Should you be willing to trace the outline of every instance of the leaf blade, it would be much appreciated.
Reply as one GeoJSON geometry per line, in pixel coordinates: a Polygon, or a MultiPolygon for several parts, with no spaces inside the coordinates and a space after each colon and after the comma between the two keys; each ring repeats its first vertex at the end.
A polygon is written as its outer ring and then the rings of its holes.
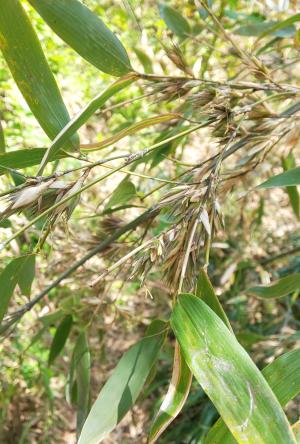
{"type": "Polygon", "coordinates": [[[26,268],[27,260],[33,256],[28,254],[27,256],[23,256],[13,259],[4,269],[0,274],[0,287],[1,291],[0,298],[0,323],[1,323],[8,308],[10,300],[17,284],[19,284],[22,290],[26,291],[30,289],[32,281],[28,280],[24,283],[21,276],[21,286],[20,283],[20,274],[24,265],[26,268]]]}
{"type": "MultiPolygon", "coordinates": [[[[290,203],[292,207],[293,211],[295,215],[299,220],[300,216],[300,199],[298,191],[296,186],[288,186],[290,187],[286,187],[286,191],[289,197],[290,203]]],[[[288,157],[282,159],[282,165],[285,171],[287,171],[292,168],[296,167],[296,164],[295,159],[292,153],[289,153],[288,157]]]]}
{"type": "Polygon", "coordinates": [[[178,11],[171,7],[163,3],[159,4],[159,12],[161,17],[164,21],[169,29],[173,32],[180,37],[183,37],[187,35],[191,32],[190,26],[188,22],[178,11]]]}
{"type": "Polygon", "coordinates": [[[62,351],[67,340],[72,327],[73,321],[72,315],[66,315],[62,320],[58,326],[55,333],[50,349],[49,353],[48,362],[49,367],[61,352],[62,351]]]}
{"type": "Polygon", "coordinates": [[[128,136],[140,131],[145,128],[172,120],[179,117],[179,114],[173,113],[166,113],[164,114],[148,118],[135,123],[126,128],[122,130],[116,134],[100,142],[92,143],[81,146],[81,151],[88,152],[97,150],[105,148],[111,145],[128,136]]]}
{"type": "Polygon", "coordinates": [[[300,167],[296,167],[285,172],[274,176],[270,178],[269,179],[258,186],[256,187],[259,189],[267,189],[277,187],[284,187],[300,185],[300,167]]]}
{"type": "Polygon", "coordinates": [[[147,330],[146,335],[143,339],[134,345],[124,354],[108,380],[105,384],[92,408],[84,425],[79,439],[78,444],[93,444],[100,443],[124,416],[136,400],[157,357],[164,340],[166,327],[165,323],[161,321],[154,321],[147,330]],[[109,404],[110,408],[106,408],[109,404]]]}
{"type": "MultiPolygon", "coordinates": [[[[69,121],[69,115],[62,98],[53,75],[49,67],[36,34],[19,0],[3,0],[0,9],[0,48],[17,85],[34,115],[43,129],[50,139],[53,139],[57,134],[69,121]]],[[[79,143],[78,137],[74,136],[71,142],[68,143],[68,148],[76,149],[79,143]]]]}
{"type": "Polygon", "coordinates": [[[90,63],[100,70],[106,73],[117,76],[121,76],[133,70],[125,49],[115,34],[111,32],[97,15],[80,2],[76,0],[62,0],[58,1],[46,0],[29,0],[30,3],[59,37],[63,40],[85,59],[90,63]]]}
{"type": "Polygon", "coordinates": [[[42,160],[38,173],[41,174],[48,161],[51,161],[66,141],[70,137],[93,115],[95,111],[102,108],[108,99],[121,90],[128,86],[138,78],[135,74],[129,74],[119,79],[109,86],[102,92],[100,93],[94,98],[75,116],[72,119],[60,132],[53,141],[49,148],[47,150],[42,160]]]}
{"type": "Polygon", "coordinates": [[[196,378],[217,408],[232,433],[239,443],[254,441],[263,444],[275,444],[279,442],[296,443],[286,417],[272,391],[248,355],[220,319],[205,303],[194,295],[181,295],[173,311],[171,325],[183,351],[186,360],[196,378]],[[265,422],[266,415],[272,422],[266,431],[265,422]],[[226,396],[220,398],[220,393],[226,392],[226,396]]]}
{"type": "Polygon", "coordinates": [[[148,439],[148,444],[154,444],[171,423],[175,419],[182,409],[189,393],[192,380],[192,374],[185,361],[177,341],[176,341],[175,346],[173,368],[171,381],[167,393],[153,422],[150,431],[148,439]]]}
{"type": "Polygon", "coordinates": [[[78,437],[82,429],[84,423],[88,414],[90,397],[89,395],[90,379],[90,369],[91,363],[90,354],[87,336],[85,331],[82,331],[78,337],[75,345],[72,358],[72,362],[74,363],[74,370],[76,378],[77,388],[77,437],[78,437]]]}
{"type": "Polygon", "coordinates": [[[136,189],[134,184],[126,177],[125,179],[121,181],[119,185],[116,187],[111,196],[105,207],[105,210],[111,209],[113,207],[129,202],[132,198],[136,197],[136,189]]]}
{"type": "Polygon", "coordinates": [[[246,291],[247,294],[265,299],[274,299],[283,297],[295,291],[300,289],[300,273],[296,273],[291,275],[286,276],[266,286],[262,285],[255,286],[248,289],[246,291]]]}
{"type": "MultiPolygon", "coordinates": [[[[34,148],[32,149],[23,149],[11,151],[1,154],[0,155],[0,175],[5,174],[10,168],[15,169],[22,169],[40,164],[47,150],[46,148],[34,148]]],[[[58,151],[50,162],[58,159],[64,158],[69,155],[63,151],[58,151]]]]}
{"type": "MultiPolygon", "coordinates": [[[[300,390],[300,349],[295,349],[280,356],[262,370],[263,375],[273,391],[281,405],[284,407],[289,401],[299,394],[300,390]]],[[[208,433],[203,444],[234,444],[236,441],[225,424],[221,417],[217,421],[208,433]]]]}
{"type": "Polygon", "coordinates": [[[196,295],[204,301],[223,321],[232,333],[232,328],[229,321],[227,316],[219,300],[209,279],[206,271],[201,267],[197,282],[196,291],[196,295]]]}

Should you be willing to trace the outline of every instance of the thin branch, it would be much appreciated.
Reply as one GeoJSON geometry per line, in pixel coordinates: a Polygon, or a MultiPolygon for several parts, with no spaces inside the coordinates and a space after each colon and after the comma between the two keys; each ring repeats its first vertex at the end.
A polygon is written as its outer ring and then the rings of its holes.
{"type": "MultiPolygon", "coordinates": [[[[17,320],[27,312],[31,310],[36,304],[54,288],[55,288],[64,280],[76,271],[80,267],[83,265],[90,259],[97,254],[101,253],[124,234],[135,229],[144,222],[150,219],[155,217],[160,211],[154,208],[150,208],[139,216],[124,226],[115,231],[115,233],[101,242],[80,259],[74,263],[71,267],[57,277],[52,283],[47,286],[39,293],[35,297],[25,304],[19,309],[10,315],[11,319],[17,317],[17,320]]],[[[6,324],[12,325],[9,319],[8,322],[1,326],[1,330],[4,329],[6,324]]]]}

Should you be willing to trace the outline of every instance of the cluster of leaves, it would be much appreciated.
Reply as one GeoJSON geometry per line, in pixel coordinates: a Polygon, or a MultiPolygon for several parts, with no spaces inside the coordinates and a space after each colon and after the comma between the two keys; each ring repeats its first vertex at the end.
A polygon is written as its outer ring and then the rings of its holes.
{"type": "MultiPolygon", "coordinates": [[[[2,241],[1,251],[12,251],[13,241],[17,240],[22,254],[3,266],[0,276],[1,300],[0,310],[1,334],[12,338],[27,314],[47,306],[43,302],[47,297],[52,303],[63,295],[61,284],[89,261],[101,258],[102,273],[88,272],[89,291],[96,296],[96,309],[91,310],[85,300],[64,298],[56,311],[38,317],[39,329],[29,344],[30,349],[55,325],[46,367],[50,368],[65,349],[69,337],[73,339],[73,351],[69,363],[66,391],[67,402],[77,410],[77,435],[79,444],[102,442],[140,398],[145,387],[155,393],[154,370],[168,344],[174,349],[171,382],[153,419],[148,436],[149,444],[165,438],[167,442],[230,443],[234,442],[297,443],[300,422],[291,425],[283,408],[300,393],[300,349],[294,347],[296,337],[287,342],[287,350],[260,371],[246,350],[289,325],[294,330],[298,315],[285,317],[283,323],[266,324],[260,334],[254,329],[244,330],[239,310],[245,308],[240,298],[286,301],[281,311],[295,312],[300,285],[299,273],[287,273],[271,285],[247,285],[247,275],[267,264],[269,260],[252,257],[232,258],[240,255],[234,244],[237,237],[226,226],[228,203],[236,187],[243,185],[246,191],[262,195],[264,189],[285,189],[295,218],[299,219],[299,198],[300,170],[295,161],[299,134],[300,88],[294,85],[295,77],[292,67],[298,62],[300,13],[273,11],[274,19],[268,20],[262,10],[249,12],[244,2],[190,1],[181,11],[167,4],[157,5],[155,26],[147,23],[145,30],[157,44],[152,58],[136,44],[131,49],[143,70],[136,68],[120,40],[93,11],[78,0],[29,0],[31,15],[21,0],[3,0],[0,12],[0,48],[9,69],[30,110],[50,140],[49,147],[7,150],[4,133],[1,126],[0,174],[10,186],[2,192],[1,224],[12,233],[2,241]],[[125,352],[91,408],[92,329],[103,317],[108,302],[102,302],[112,290],[118,276],[123,286],[133,280],[151,294],[149,288],[161,283],[163,290],[162,307],[157,303],[153,315],[144,317],[143,324],[148,326],[144,337],[125,352]],[[119,174],[125,176],[114,190],[106,193],[92,216],[101,220],[101,232],[83,246],[87,251],[33,297],[29,298],[37,261],[51,244],[48,234],[59,232],[61,218],[69,219],[85,192],[119,174]],[[59,38],[96,69],[118,79],[106,86],[71,118],[30,18],[36,12],[59,38]],[[203,394],[201,423],[173,438],[171,424],[191,398],[191,392],[203,394]],[[104,138],[83,144],[77,132],[96,114],[105,120],[104,138]],[[226,283],[235,276],[225,295],[237,307],[225,313],[206,271],[226,288],[226,283]],[[274,164],[285,170],[264,181],[263,167],[273,154],[274,164]],[[132,118],[114,127],[114,114],[133,107],[132,118]],[[205,135],[210,152],[195,153],[195,147],[205,135]],[[9,309],[18,286],[23,305],[9,309]],[[232,255],[229,267],[222,249],[224,239],[230,240],[225,246],[232,255]],[[10,223],[20,215],[23,224],[18,229],[10,223]],[[148,103],[149,109],[135,108],[137,103],[148,103]],[[98,167],[108,171],[98,176],[93,175],[98,167]],[[193,385],[193,376],[201,387],[193,385]],[[143,147],[135,148],[136,140],[143,147]],[[153,189],[152,181],[160,183],[153,189]]],[[[262,225],[264,202],[263,196],[252,222],[256,228],[262,225]]],[[[142,23],[129,2],[127,6],[138,35],[142,23]]],[[[297,246],[277,256],[286,257],[300,250],[297,246]]],[[[81,281],[76,291],[86,293],[81,281]]],[[[73,250],[80,249],[80,239],[73,250]]]]}

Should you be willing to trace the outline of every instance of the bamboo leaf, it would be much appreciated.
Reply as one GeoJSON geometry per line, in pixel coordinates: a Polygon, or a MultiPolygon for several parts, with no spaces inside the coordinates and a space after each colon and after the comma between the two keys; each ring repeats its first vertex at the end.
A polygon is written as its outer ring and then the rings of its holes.
{"type": "Polygon", "coordinates": [[[3,128],[1,123],[1,119],[0,121],[0,155],[4,153],[5,153],[6,149],[6,146],[4,133],[3,128]]]}
{"type": "Polygon", "coordinates": [[[169,29],[173,32],[180,37],[183,37],[191,33],[190,26],[188,22],[178,11],[171,7],[163,3],[159,4],[159,12],[161,17],[164,21],[169,29]]]}
{"type": "Polygon", "coordinates": [[[47,162],[53,160],[56,155],[65,142],[82,126],[83,126],[88,119],[98,110],[102,108],[108,99],[121,90],[128,86],[138,78],[135,74],[130,74],[121,78],[116,81],[93,99],[66,125],[53,141],[49,148],[47,150],[42,160],[38,174],[41,174],[47,162]]]}
{"type": "Polygon", "coordinates": [[[152,424],[148,440],[148,444],[154,444],[180,412],[182,409],[189,393],[192,380],[192,374],[185,361],[177,341],[176,341],[174,354],[174,358],[172,376],[168,391],[152,424]]]}
{"type": "Polygon", "coordinates": [[[18,284],[22,292],[25,290],[24,294],[29,295],[34,274],[32,270],[34,263],[33,255],[26,255],[28,256],[23,256],[13,259],[4,269],[0,274],[0,322],[1,323],[6,312],[8,308],[10,300],[17,284],[18,284]],[[26,277],[24,276],[23,269],[28,271],[30,276],[26,277]]]}
{"type": "Polygon", "coordinates": [[[192,295],[185,294],[180,296],[172,314],[171,325],[180,344],[185,358],[194,375],[214,404],[233,435],[239,443],[276,444],[280,443],[295,444],[295,439],[283,410],[271,389],[249,356],[217,315],[200,299],[192,295]]]}
{"type": "Polygon", "coordinates": [[[294,35],[296,30],[295,26],[292,24],[285,25],[276,29],[276,25],[280,26],[282,22],[277,22],[272,21],[268,22],[262,22],[243,25],[236,29],[234,32],[236,35],[245,36],[251,36],[262,37],[262,35],[269,35],[277,37],[284,38],[290,37],[294,35]]]}
{"type": "Polygon", "coordinates": [[[197,282],[196,291],[196,295],[204,301],[223,321],[230,331],[232,331],[232,328],[225,312],[222,307],[211,283],[209,279],[206,271],[201,267],[197,282]]]}
{"type": "Polygon", "coordinates": [[[125,204],[123,203],[128,203],[132,198],[136,197],[136,189],[134,184],[127,178],[125,178],[117,187],[114,191],[105,207],[105,210],[110,209],[115,206],[125,204]]]}
{"type": "Polygon", "coordinates": [[[165,337],[166,325],[163,321],[154,321],[149,327],[144,338],[134,345],[124,354],[108,380],[102,389],[96,401],[93,406],[83,427],[78,444],[98,444],[109,434],[125,415],[135,402],[142,389],[149,374],[157,358],[165,337]]]}
{"type": "Polygon", "coordinates": [[[53,363],[56,358],[61,352],[62,351],[70,333],[73,322],[72,315],[66,315],[62,320],[56,330],[51,346],[49,354],[48,363],[49,366],[53,363]]]}
{"type": "MultiPolygon", "coordinates": [[[[149,437],[149,444],[154,443],[180,412],[185,402],[189,392],[192,379],[192,374],[185,361],[177,341],[176,340],[172,377],[168,392],[152,425],[149,437]]],[[[196,295],[204,301],[223,321],[230,331],[232,331],[231,325],[215,293],[212,285],[205,270],[201,267],[197,283],[196,288],[196,295]]]]}
{"type": "Polygon", "coordinates": [[[280,187],[295,186],[300,184],[300,167],[296,167],[285,172],[272,177],[258,186],[257,188],[260,189],[264,188],[265,189],[277,187],[280,187]]]}
{"type": "Polygon", "coordinates": [[[22,267],[19,269],[17,278],[18,284],[23,295],[30,296],[31,291],[31,287],[35,276],[35,262],[36,256],[32,254],[27,256],[22,267]]]}
{"type": "MultiPolygon", "coordinates": [[[[290,202],[295,215],[299,220],[300,214],[300,200],[298,191],[296,186],[291,186],[286,188],[287,193],[289,197],[290,202]]],[[[295,159],[292,153],[289,153],[289,154],[286,158],[282,159],[282,165],[285,171],[287,171],[291,169],[292,168],[296,167],[296,164],[295,159]]]]}
{"type": "MultiPolygon", "coordinates": [[[[31,149],[25,149],[10,151],[0,155],[0,175],[5,174],[10,168],[15,169],[22,169],[40,164],[46,152],[46,148],[35,148],[31,149]]],[[[63,151],[58,151],[55,155],[51,161],[67,157],[69,155],[63,151]]]]}
{"type": "MultiPolygon", "coordinates": [[[[0,49],[19,88],[34,115],[49,138],[53,139],[57,134],[69,121],[69,115],[61,96],[53,75],[49,67],[36,34],[19,0],[2,0],[0,11],[0,49]]],[[[79,143],[77,136],[74,136],[71,143],[68,143],[68,148],[76,149],[79,143]]]]}
{"type": "Polygon", "coordinates": [[[130,126],[122,130],[116,134],[100,142],[93,143],[81,145],[81,151],[93,151],[105,148],[122,139],[127,136],[134,134],[139,131],[145,128],[161,123],[167,122],[176,118],[180,117],[180,115],[175,113],[168,113],[160,115],[145,119],[139,122],[137,122],[130,126]]]}
{"type": "Polygon", "coordinates": [[[79,336],[76,342],[73,353],[72,360],[72,364],[70,364],[74,366],[74,371],[76,380],[77,396],[77,435],[78,437],[88,414],[90,397],[89,393],[90,381],[90,355],[87,337],[86,332],[82,332],[79,336]]]}
{"type": "Polygon", "coordinates": [[[62,0],[58,1],[48,0],[28,0],[31,4],[43,18],[56,34],[86,60],[100,70],[106,73],[117,76],[121,76],[133,70],[125,49],[114,33],[109,30],[99,17],[91,11],[79,1],[75,0],[62,0]]]}
{"type": "Polygon", "coordinates": [[[153,67],[151,58],[145,52],[139,48],[133,48],[134,52],[135,52],[138,59],[142,65],[144,69],[145,73],[152,73],[153,71],[153,67]]]}
{"type": "MultiPolygon", "coordinates": [[[[281,405],[283,407],[300,393],[300,348],[288,352],[280,356],[262,370],[262,374],[268,383],[281,405]]],[[[219,419],[207,434],[204,444],[234,444],[236,441],[225,424],[221,417],[219,419]]]]}
{"type": "Polygon", "coordinates": [[[284,29],[289,27],[295,23],[300,21],[300,13],[298,13],[280,22],[276,23],[271,27],[270,28],[265,30],[260,36],[260,38],[262,38],[270,34],[275,34],[279,32],[277,31],[281,31],[284,29]]]}
{"type": "Polygon", "coordinates": [[[252,287],[246,290],[246,294],[247,293],[252,296],[256,296],[265,299],[279,298],[287,295],[295,291],[300,289],[300,273],[296,273],[282,278],[266,286],[261,285],[252,287]]]}

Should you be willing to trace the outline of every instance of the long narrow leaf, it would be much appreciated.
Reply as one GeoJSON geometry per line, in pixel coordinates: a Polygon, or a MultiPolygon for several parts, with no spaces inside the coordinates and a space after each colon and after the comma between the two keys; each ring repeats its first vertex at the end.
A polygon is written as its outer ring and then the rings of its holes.
{"type": "Polygon", "coordinates": [[[0,155],[4,153],[5,153],[6,149],[6,146],[4,133],[3,128],[1,123],[1,119],[0,121],[0,155]]]}
{"type": "MultiPolygon", "coordinates": [[[[293,211],[295,215],[299,220],[300,217],[300,201],[299,194],[298,190],[296,186],[290,186],[286,188],[286,189],[293,211]]],[[[288,157],[282,159],[282,165],[285,171],[287,171],[291,169],[296,167],[296,162],[294,157],[292,153],[289,153],[288,157]]]]}
{"type": "Polygon", "coordinates": [[[81,146],[81,151],[93,151],[105,148],[122,139],[125,137],[136,133],[147,127],[161,123],[167,122],[176,118],[180,115],[173,113],[167,113],[160,115],[145,119],[130,126],[122,130],[118,133],[100,142],[92,143],[81,146]]]}
{"type": "Polygon", "coordinates": [[[180,412],[182,409],[189,393],[192,380],[192,374],[185,361],[177,341],[176,342],[175,347],[172,377],[168,391],[152,424],[148,440],[148,444],[154,444],[180,412]]]}
{"type": "MultiPolygon", "coordinates": [[[[0,50],[2,51],[13,77],[31,110],[50,139],[53,139],[57,134],[69,121],[69,115],[61,96],[53,75],[49,67],[36,34],[19,0],[2,0],[0,10],[0,50]]],[[[76,149],[79,143],[77,137],[73,137],[72,142],[68,144],[68,148],[76,149]]]]}
{"type": "Polygon", "coordinates": [[[159,12],[161,17],[164,21],[169,29],[173,32],[180,37],[183,37],[191,33],[191,29],[189,24],[187,20],[175,9],[166,4],[162,3],[159,6],[159,12]]]}
{"type": "MultiPolygon", "coordinates": [[[[46,148],[35,148],[33,149],[23,149],[12,151],[7,152],[0,155],[0,175],[5,174],[10,168],[15,169],[22,169],[40,164],[46,152],[46,148]]],[[[65,158],[68,154],[63,151],[58,151],[53,157],[53,161],[61,158],[65,158]]]]}
{"type": "MultiPolygon", "coordinates": [[[[283,407],[300,393],[300,349],[296,349],[288,352],[280,356],[262,370],[262,373],[281,405],[283,407]]],[[[205,440],[205,444],[235,444],[236,442],[223,420],[220,418],[211,429],[207,435],[205,440]]]]}
{"type": "Polygon", "coordinates": [[[76,401],[77,407],[77,435],[78,437],[88,414],[90,395],[89,397],[90,377],[90,355],[87,337],[86,332],[82,332],[79,336],[76,342],[72,358],[72,365],[74,366],[74,370],[76,381],[76,389],[77,397],[76,401]]]}
{"type": "Polygon", "coordinates": [[[50,348],[49,356],[48,361],[48,365],[51,365],[57,357],[61,352],[62,351],[67,340],[72,326],[73,320],[71,315],[68,315],[63,318],[56,331],[50,348]]]}
{"type": "Polygon", "coordinates": [[[171,323],[175,334],[182,348],[183,353],[188,364],[199,383],[215,405],[231,432],[239,443],[276,444],[280,443],[295,444],[295,439],[283,410],[271,389],[251,359],[222,321],[204,302],[195,296],[186,294],[180,296],[172,314],[171,323]]]}
{"type": "Polygon", "coordinates": [[[132,71],[131,65],[125,49],[114,33],[110,31],[97,15],[96,15],[79,1],[75,0],[61,0],[57,1],[49,0],[29,0],[32,5],[54,31],[57,34],[78,53],[89,62],[102,71],[116,76],[120,76],[132,71]]]}
{"type": "Polygon", "coordinates": [[[300,167],[296,167],[285,172],[272,177],[258,186],[259,189],[266,188],[264,189],[279,187],[284,187],[300,185],[300,167]]]}
{"type": "Polygon", "coordinates": [[[232,328],[225,312],[222,307],[211,283],[209,279],[206,271],[201,267],[197,282],[196,292],[196,296],[200,297],[204,301],[223,321],[230,331],[232,331],[232,328]]]}
{"type": "Polygon", "coordinates": [[[252,296],[256,296],[265,299],[279,298],[287,295],[290,293],[300,289],[300,273],[296,273],[285,277],[280,279],[273,283],[267,286],[259,285],[260,286],[251,287],[245,291],[252,296]]]}
{"type": "Polygon", "coordinates": [[[116,81],[93,99],[70,121],[57,136],[47,150],[42,160],[38,174],[41,174],[47,162],[53,159],[56,154],[66,141],[94,114],[94,112],[103,107],[106,101],[119,91],[130,85],[130,84],[138,78],[135,74],[129,74],[116,81]]]}
{"type": "Polygon", "coordinates": [[[105,210],[109,210],[113,207],[119,206],[127,203],[136,196],[136,189],[134,184],[126,177],[125,179],[120,182],[120,183],[113,192],[110,198],[105,207],[105,210]]]}
{"type": "Polygon", "coordinates": [[[300,21],[300,13],[298,13],[294,15],[273,25],[273,26],[263,32],[260,36],[260,38],[262,38],[270,34],[276,33],[278,31],[288,27],[293,24],[300,21]]]}
{"type": "Polygon", "coordinates": [[[108,435],[121,420],[134,404],[143,387],[148,376],[157,358],[165,337],[166,329],[166,324],[161,321],[154,321],[147,330],[146,335],[143,339],[134,345],[124,354],[108,380],[102,389],[88,416],[81,433],[78,444],[98,444],[108,435]]]}
{"type": "Polygon", "coordinates": [[[28,255],[13,259],[5,268],[0,274],[0,324],[8,308],[10,300],[13,294],[15,288],[18,283],[21,290],[24,291],[24,294],[29,295],[34,274],[34,259],[33,255],[28,255]],[[23,270],[27,271],[24,276],[23,270]]]}

